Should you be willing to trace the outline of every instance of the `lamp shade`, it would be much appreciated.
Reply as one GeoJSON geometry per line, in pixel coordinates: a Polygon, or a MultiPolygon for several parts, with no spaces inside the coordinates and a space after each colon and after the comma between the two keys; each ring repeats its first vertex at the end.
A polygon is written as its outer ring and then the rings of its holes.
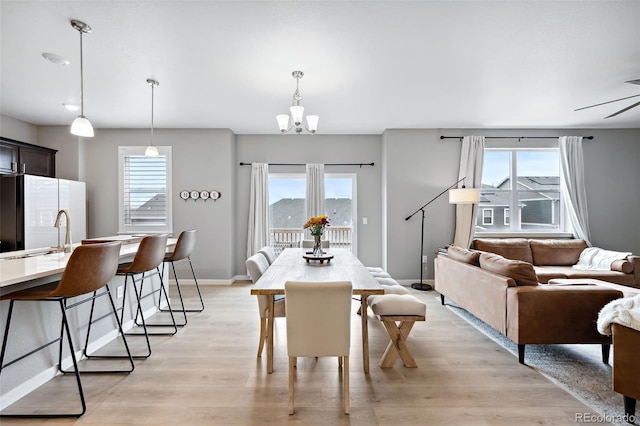
{"type": "Polygon", "coordinates": [[[304,107],[299,105],[295,105],[290,107],[290,109],[293,121],[296,126],[300,125],[302,121],[303,114],[304,110],[304,107]]]}
{"type": "Polygon", "coordinates": [[[288,130],[289,122],[289,116],[285,114],[281,114],[276,116],[280,131],[284,133],[288,130]]]}
{"type": "Polygon", "coordinates": [[[148,145],[145,151],[145,156],[150,157],[157,157],[159,156],[159,152],[156,146],[152,145],[148,145]]]}
{"type": "Polygon", "coordinates": [[[305,118],[307,119],[308,129],[310,132],[315,133],[317,129],[319,119],[319,115],[309,115],[305,118]]]}
{"type": "Polygon", "coordinates": [[[480,193],[479,189],[473,188],[465,188],[461,188],[453,189],[449,191],[449,203],[454,204],[474,204],[480,202],[480,193]]]}
{"type": "Polygon", "coordinates": [[[94,131],[92,126],[89,120],[84,116],[80,114],[73,122],[71,126],[71,133],[74,135],[84,137],[94,137],[94,131]]]}

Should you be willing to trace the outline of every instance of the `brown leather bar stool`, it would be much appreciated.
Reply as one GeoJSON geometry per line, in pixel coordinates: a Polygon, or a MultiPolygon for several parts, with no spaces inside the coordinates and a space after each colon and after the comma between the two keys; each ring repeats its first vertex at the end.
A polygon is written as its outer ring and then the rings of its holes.
{"type": "MultiPolygon", "coordinates": [[[[81,411],[69,413],[45,413],[39,412],[31,414],[0,413],[0,417],[21,417],[38,418],[61,417],[80,417],[86,412],[86,405],[80,377],[81,372],[78,365],[66,311],[83,303],[94,300],[103,295],[108,295],[113,315],[116,320],[118,331],[123,334],[120,320],[112,297],[107,284],[114,277],[118,266],[121,243],[117,242],[104,243],[79,246],[74,249],[68,261],[60,281],[25,290],[15,292],[2,296],[0,300],[10,300],[9,307],[0,357],[0,373],[9,366],[55,343],[59,343],[58,369],[63,373],[71,373],[75,374],[81,406],[81,411]],[[36,349],[5,364],[4,362],[14,305],[17,301],[22,302],[45,301],[58,303],[62,314],[60,336],[36,349]],[[65,371],[61,368],[62,362],[62,356],[65,334],[73,366],[73,371],[65,371]],[[79,301],[70,301],[71,298],[86,295],[92,293],[92,295],[79,301]],[[96,293],[101,288],[106,289],[101,293],[96,293]]],[[[124,345],[129,355],[130,368],[126,370],[108,371],[82,371],[82,373],[131,372],[135,367],[126,341],[123,337],[124,345]]]]}
{"type": "Polygon", "coordinates": [[[159,268],[165,256],[168,236],[164,234],[146,236],[142,239],[132,262],[120,265],[117,271],[116,275],[125,277],[123,301],[121,311],[121,322],[124,322],[124,313],[126,305],[127,287],[130,277],[132,283],[137,305],[134,323],[144,329],[142,333],[133,332],[125,333],[130,336],[145,336],[147,348],[147,353],[143,355],[134,355],[133,358],[148,358],[151,354],[151,348],[149,335],[174,335],[178,331],[174,316],[169,303],[165,287],[162,280],[162,275],[159,268]],[[153,324],[149,323],[145,320],[142,308],[142,299],[153,294],[153,291],[143,296],[144,280],[155,275],[159,276],[160,282],[160,286],[159,291],[165,295],[169,309],[171,320],[171,324],[153,324]],[[166,331],[150,333],[148,329],[151,326],[172,327],[172,331],[166,332],[166,331]],[[139,286],[135,285],[139,282],[139,286]]]}
{"type": "MultiPolygon", "coordinates": [[[[181,309],[174,309],[173,312],[182,312],[184,317],[184,322],[176,325],[181,326],[187,325],[187,312],[202,312],[204,309],[204,303],[194,270],[190,257],[195,247],[197,229],[182,231],[179,236],[175,247],[172,253],[166,254],[163,261],[162,274],[164,279],[165,266],[168,262],[171,266],[176,286],[181,305],[181,309]],[[200,301],[200,307],[186,310],[181,290],[177,273],[176,274],[175,264],[179,264],[188,261],[194,279],[195,285],[200,301]]],[[[159,305],[161,301],[162,292],[159,298],[159,305]]],[[[162,309],[162,311],[168,311],[168,309],[162,309]]]]}

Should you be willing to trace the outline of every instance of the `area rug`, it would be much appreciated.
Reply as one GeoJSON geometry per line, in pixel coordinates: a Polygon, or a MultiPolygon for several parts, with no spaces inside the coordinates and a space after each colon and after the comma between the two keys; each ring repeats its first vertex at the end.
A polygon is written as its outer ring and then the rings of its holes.
{"type": "MultiPolygon", "coordinates": [[[[628,425],[624,416],[623,397],[612,390],[611,377],[611,365],[603,364],[600,345],[527,345],[525,352],[525,364],[538,372],[575,397],[593,410],[600,414],[600,421],[610,422],[616,425],[628,425]]],[[[484,334],[515,355],[517,363],[517,345],[489,326],[452,302],[447,300],[447,307],[484,334]]],[[[640,424],[637,414],[634,423],[640,424]]],[[[613,347],[609,362],[612,363],[613,347]]]]}

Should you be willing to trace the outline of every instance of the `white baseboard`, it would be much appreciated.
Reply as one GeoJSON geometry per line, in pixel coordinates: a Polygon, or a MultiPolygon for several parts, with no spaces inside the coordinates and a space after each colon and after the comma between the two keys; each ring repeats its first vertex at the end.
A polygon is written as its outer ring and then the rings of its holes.
{"type": "MultiPolygon", "coordinates": [[[[0,410],[4,410],[4,409],[39,387],[43,385],[56,376],[58,372],[58,366],[54,365],[35,376],[27,380],[21,384],[5,393],[0,396],[0,410]]],[[[71,359],[69,356],[69,363],[71,359]]]]}
{"type": "MultiPolygon", "coordinates": [[[[238,275],[230,279],[198,279],[198,284],[203,286],[212,285],[220,285],[227,286],[232,284],[237,281],[245,281],[251,279],[247,276],[238,275]]],[[[180,285],[184,285],[187,286],[191,285],[195,285],[195,281],[192,279],[184,279],[180,278],[180,285]]],[[[170,279],[168,284],[174,285],[176,280],[170,279]]]]}
{"type": "MultiPolygon", "coordinates": [[[[414,279],[416,280],[397,280],[401,285],[409,287],[412,283],[416,283],[420,280],[418,279],[414,279]]],[[[434,280],[432,279],[423,279],[423,283],[426,284],[430,284],[428,285],[434,286],[434,280]]]]}
{"type": "MultiPolygon", "coordinates": [[[[58,375],[59,369],[57,364],[52,366],[35,376],[27,380],[15,388],[8,391],[0,396],[0,411],[4,409],[54,378],[58,375]]],[[[119,333],[116,328],[91,343],[88,352],[92,353],[97,350],[106,345],[118,337],[119,333]]],[[[73,362],[70,355],[62,359],[63,370],[73,370],[73,362]]],[[[156,305],[143,312],[145,319],[149,317],[157,312],[156,305]]],[[[122,325],[123,331],[127,331],[135,326],[133,318],[122,325]]],[[[82,350],[76,350],[75,354],[78,361],[84,359],[82,350]]],[[[162,308],[166,308],[166,301],[163,301],[162,308]]]]}

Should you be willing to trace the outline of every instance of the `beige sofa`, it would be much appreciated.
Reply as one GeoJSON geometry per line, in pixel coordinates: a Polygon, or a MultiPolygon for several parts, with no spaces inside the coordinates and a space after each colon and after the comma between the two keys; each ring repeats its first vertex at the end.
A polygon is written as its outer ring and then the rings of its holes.
{"type": "Polygon", "coordinates": [[[572,268],[578,261],[581,253],[587,246],[586,241],[579,239],[539,239],[507,238],[503,239],[491,238],[478,238],[473,241],[473,247],[477,250],[495,253],[509,259],[521,260],[532,264],[539,282],[546,283],[551,279],[573,279],[592,278],[632,287],[640,288],[640,256],[629,256],[625,259],[617,260],[611,264],[611,270],[584,270],[572,268]]]}
{"type": "Polygon", "coordinates": [[[524,364],[525,344],[602,344],[603,362],[608,362],[611,337],[602,335],[597,331],[596,322],[600,309],[609,302],[623,296],[622,291],[598,285],[572,285],[568,286],[539,284],[533,265],[525,261],[508,259],[495,254],[478,252],[450,245],[447,255],[439,254],[435,261],[435,290],[441,294],[441,302],[448,298],[517,344],[519,362],[524,364]]]}

